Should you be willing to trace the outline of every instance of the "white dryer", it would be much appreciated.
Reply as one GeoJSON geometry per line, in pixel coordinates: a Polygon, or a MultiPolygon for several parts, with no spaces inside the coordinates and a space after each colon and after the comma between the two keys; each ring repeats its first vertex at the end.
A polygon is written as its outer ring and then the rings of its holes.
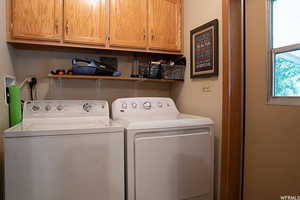
{"type": "Polygon", "coordinates": [[[12,200],[93,200],[99,199],[108,200],[124,200],[124,130],[121,126],[111,122],[109,118],[109,110],[108,103],[104,101],[34,101],[25,103],[24,108],[24,121],[20,124],[12,128],[5,131],[4,146],[5,144],[5,200],[12,200]]]}
{"type": "Polygon", "coordinates": [[[113,119],[123,124],[125,128],[126,147],[127,195],[128,200],[213,200],[214,158],[214,145],[213,122],[207,118],[183,114],[179,113],[173,100],[169,98],[125,98],[116,100],[112,105],[113,119]]]}

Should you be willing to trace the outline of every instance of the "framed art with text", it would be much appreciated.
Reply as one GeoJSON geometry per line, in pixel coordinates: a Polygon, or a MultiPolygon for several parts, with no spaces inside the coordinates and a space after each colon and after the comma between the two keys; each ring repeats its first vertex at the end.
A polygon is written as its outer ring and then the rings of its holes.
{"type": "Polygon", "coordinates": [[[218,25],[218,21],[216,18],[215,20],[196,28],[190,32],[191,48],[191,78],[204,77],[218,76],[219,70],[219,49],[218,51],[219,43],[218,36],[219,34],[218,25]]]}

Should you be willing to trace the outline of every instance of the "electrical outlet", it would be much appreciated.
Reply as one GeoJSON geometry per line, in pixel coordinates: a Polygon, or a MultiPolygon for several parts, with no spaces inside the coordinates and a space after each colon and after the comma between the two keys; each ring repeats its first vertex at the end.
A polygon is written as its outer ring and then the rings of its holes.
{"type": "Polygon", "coordinates": [[[204,93],[211,93],[212,91],[212,90],[210,85],[206,85],[202,87],[203,94],[204,93]]]}
{"type": "Polygon", "coordinates": [[[212,84],[209,82],[205,82],[202,87],[202,92],[205,93],[211,93],[212,91],[212,84]]]}

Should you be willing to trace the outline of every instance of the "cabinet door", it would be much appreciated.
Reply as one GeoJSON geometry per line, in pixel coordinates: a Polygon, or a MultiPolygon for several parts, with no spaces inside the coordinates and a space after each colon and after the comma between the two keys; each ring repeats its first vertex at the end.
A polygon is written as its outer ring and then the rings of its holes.
{"type": "Polygon", "coordinates": [[[106,4],[107,0],[64,0],[64,41],[66,42],[86,44],[99,45],[105,45],[106,37],[106,4]]]}
{"type": "Polygon", "coordinates": [[[111,0],[110,3],[110,46],[130,47],[141,48],[146,48],[147,44],[147,0],[111,0]]]}
{"type": "Polygon", "coordinates": [[[149,48],[152,49],[166,50],[175,51],[181,51],[181,0],[149,0],[149,33],[150,37],[149,42],[150,40],[149,48]]]}
{"type": "Polygon", "coordinates": [[[62,1],[60,0],[11,0],[11,23],[12,27],[11,32],[13,38],[26,39],[38,40],[42,40],[57,41],[61,39],[61,30],[62,8],[62,1]]]}

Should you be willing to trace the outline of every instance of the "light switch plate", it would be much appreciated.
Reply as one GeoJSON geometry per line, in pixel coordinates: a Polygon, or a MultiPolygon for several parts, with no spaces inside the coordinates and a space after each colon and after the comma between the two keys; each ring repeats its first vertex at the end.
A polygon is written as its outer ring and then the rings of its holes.
{"type": "Polygon", "coordinates": [[[210,93],[211,92],[211,88],[209,87],[203,87],[203,92],[206,93],[210,93]]]}
{"type": "Polygon", "coordinates": [[[211,86],[212,88],[211,84],[207,83],[208,84],[204,84],[202,88],[202,92],[205,93],[211,93],[212,91],[212,90],[211,86]]]}
{"type": "Polygon", "coordinates": [[[8,75],[4,76],[4,88],[3,92],[4,90],[4,95],[5,103],[8,104],[7,95],[7,89],[8,87],[16,84],[16,78],[13,76],[8,75]]]}

